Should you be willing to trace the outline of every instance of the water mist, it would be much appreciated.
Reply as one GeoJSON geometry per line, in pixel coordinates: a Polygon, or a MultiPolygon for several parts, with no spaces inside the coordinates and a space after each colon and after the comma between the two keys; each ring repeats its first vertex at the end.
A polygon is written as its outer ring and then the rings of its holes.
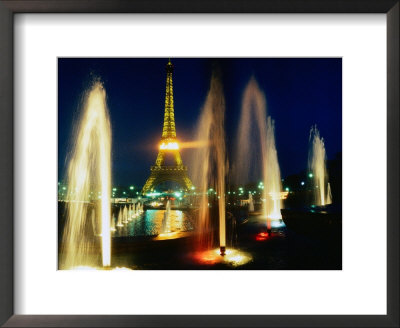
{"type": "Polygon", "coordinates": [[[252,158],[258,160],[260,167],[256,169],[261,171],[261,178],[263,182],[263,188],[262,197],[264,204],[262,208],[263,212],[263,217],[267,218],[267,225],[270,229],[270,219],[281,219],[281,211],[282,206],[280,194],[282,188],[279,164],[275,143],[275,139],[274,124],[271,118],[267,116],[265,95],[260,89],[255,79],[251,78],[247,85],[243,95],[241,113],[238,131],[238,139],[236,148],[235,167],[234,173],[238,183],[244,183],[248,182],[255,168],[251,166],[252,158]],[[258,148],[254,149],[255,145],[258,148]],[[254,132],[258,133],[256,136],[254,132]]]}
{"type": "Polygon", "coordinates": [[[101,83],[96,81],[86,95],[84,109],[82,117],[74,139],[72,154],[68,169],[68,185],[67,216],[63,235],[62,262],[60,267],[68,269],[78,266],[96,266],[99,253],[101,254],[103,266],[109,266],[111,262],[111,209],[110,202],[111,180],[111,129],[106,101],[106,93],[101,83]],[[89,203],[90,194],[93,190],[99,198],[89,203]],[[96,232],[100,232],[100,247],[99,244],[99,236],[95,236],[96,232]],[[93,220],[95,227],[91,228],[92,224],[92,216],[93,212],[93,220]]]}
{"type": "Polygon", "coordinates": [[[226,153],[224,123],[225,107],[225,101],[222,86],[220,80],[214,73],[211,79],[210,87],[197,127],[196,140],[201,146],[196,148],[191,167],[193,181],[197,191],[200,195],[198,227],[199,233],[199,244],[201,248],[209,249],[214,246],[211,232],[212,228],[209,204],[208,188],[213,187],[213,192],[215,189],[218,206],[219,228],[219,242],[221,255],[225,254],[226,243],[225,210],[225,185],[226,163],[226,153]]]}
{"type": "Polygon", "coordinates": [[[310,143],[308,165],[309,169],[312,173],[314,181],[314,187],[313,185],[314,195],[314,204],[321,206],[327,205],[332,203],[332,199],[330,187],[326,165],[326,154],[324,140],[320,135],[318,130],[316,126],[313,126],[310,131],[310,135],[309,139],[310,143]]]}

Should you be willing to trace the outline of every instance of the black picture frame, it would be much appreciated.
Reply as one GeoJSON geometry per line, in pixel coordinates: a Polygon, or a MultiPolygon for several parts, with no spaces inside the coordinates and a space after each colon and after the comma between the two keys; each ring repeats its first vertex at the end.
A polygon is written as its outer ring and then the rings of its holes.
{"type": "Polygon", "coordinates": [[[0,323],[6,327],[134,327],[158,327],[164,326],[187,327],[367,327],[399,327],[399,162],[399,4],[399,0],[204,0],[96,0],[88,1],[58,0],[0,0],[0,186],[0,323]],[[274,315],[229,316],[220,315],[206,316],[170,315],[95,316],[79,315],[14,315],[13,278],[13,208],[20,205],[13,202],[14,179],[13,160],[14,149],[13,76],[13,18],[15,13],[385,13],[387,18],[387,315],[294,315],[290,316],[274,315]]]}

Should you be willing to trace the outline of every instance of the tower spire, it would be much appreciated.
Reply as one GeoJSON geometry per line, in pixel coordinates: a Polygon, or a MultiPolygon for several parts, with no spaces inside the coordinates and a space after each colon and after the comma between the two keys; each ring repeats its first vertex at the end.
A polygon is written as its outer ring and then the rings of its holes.
{"type": "Polygon", "coordinates": [[[173,67],[170,58],[166,66],[167,77],[166,80],[165,108],[164,113],[164,121],[163,126],[162,139],[176,138],[176,134],[174,114],[174,109],[173,86],[173,81],[172,77],[173,73],[173,67]]]}

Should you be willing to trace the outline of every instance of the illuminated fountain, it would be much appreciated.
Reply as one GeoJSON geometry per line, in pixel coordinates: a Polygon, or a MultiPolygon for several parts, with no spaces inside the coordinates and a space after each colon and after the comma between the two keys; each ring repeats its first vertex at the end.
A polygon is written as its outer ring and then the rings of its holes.
{"type": "Polygon", "coordinates": [[[118,218],[117,225],[118,227],[122,227],[123,225],[123,220],[122,215],[123,217],[122,213],[122,209],[120,206],[118,213],[118,218]]]}
{"type": "Polygon", "coordinates": [[[124,224],[128,223],[128,213],[126,205],[124,205],[123,210],[122,214],[123,212],[122,218],[123,216],[123,222],[124,224]]]}
{"type": "Polygon", "coordinates": [[[116,218],[112,217],[111,222],[111,226],[110,230],[113,232],[117,231],[116,230],[116,226],[115,219],[116,218]]]}
{"type": "Polygon", "coordinates": [[[265,212],[266,216],[274,220],[279,220],[282,218],[281,215],[282,201],[281,203],[281,192],[282,188],[280,170],[278,160],[277,152],[275,144],[275,134],[274,123],[270,117],[268,117],[267,122],[267,133],[266,156],[263,160],[265,166],[264,179],[264,189],[269,197],[266,197],[266,201],[265,212]]]}
{"type": "Polygon", "coordinates": [[[262,208],[264,218],[266,218],[268,231],[271,229],[271,220],[277,220],[281,221],[281,211],[282,206],[281,197],[281,189],[282,191],[280,171],[275,143],[274,123],[270,117],[267,117],[265,95],[260,89],[255,79],[251,78],[246,88],[243,96],[241,113],[238,131],[238,140],[236,149],[235,174],[240,183],[248,182],[251,173],[260,172],[263,183],[263,187],[262,200],[264,204],[262,208]],[[254,163],[248,158],[260,158],[259,167],[254,167],[254,163]],[[256,137],[253,133],[255,129],[258,134],[256,137]]]}
{"type": "Polygon", "coordinates": [[[324,142],[324,139],[320,137],[319,131],[316,126],[313,126],[310,131],[310,138],[309,136],[310,143],[308,165],[312,175],[311,176],[314,181],[314,205],[322,206],[327,205],[332,203],[332,199],[330,185],[328,179],[328,175],[326,167],[326,154],[324,142]]]}
{"type": "Polygon", "coordinates": [[[252,194],[253,193],[249,192],[249,204],[248,211],[250,212],[254,212],[254,203],[253,199],[252,194]]]}
{"type": "Polygon", "coordinates": [[[132,219],[133,214],[132,209],[132,204],[129,205],[128,214],[128,221],[131,221],[132,219]]]}
{"type": "Polygon", "coordinates": [[[171,207],[170,204],[170,200],[168,200],[166,206],[166,210],[165,210],[162,222],[162,226],[161,231],[162,233],[166,233],[170,231],[169,230],[167,227],[168,220],[170,216],[170,211],[171,207]]]}
{"type": "Polygon", "coordinates": [[[214,73],[211,79],[210,88],[197,127],[196,139],[198,146],[193,157],[193,162],[191,166],[192,172],[192,177],[196,186],[196,190],[200,193],[199,216],[198,220],[199,240],[200,247],[204,249],[210,249],[214,242],[211,232],[213,228],[211,221],[208,194],[208,188],[213,185],[217,196],[219,224],[219,236],[220,254],[224,256],[226,248],[225,206],[225,182],[226,158],[224,121],[225,109],[225,101],[222,86],[218,77],[217,78],[214,73]]]}
{"type": "Polygon", "coordinates": [[[86,95],[83,113],[79,126],[75,135],[71,158],[68,169],[68,195],[66,211],[66,221],[63,234],[60,267],[64,269],[86,266],[97,266],[100,255],[103,266],[111,266],[111,211],[110,202],[111,180],[111,130],[108,111],[106,103],[106,94],[101,82],[95,82],[86,95]],[[89,195],[94,190],[98,193],[98,199],[93,202],[89,202],[89,195]],[[94,228],[91,227],[94,221],[94,228]]]}

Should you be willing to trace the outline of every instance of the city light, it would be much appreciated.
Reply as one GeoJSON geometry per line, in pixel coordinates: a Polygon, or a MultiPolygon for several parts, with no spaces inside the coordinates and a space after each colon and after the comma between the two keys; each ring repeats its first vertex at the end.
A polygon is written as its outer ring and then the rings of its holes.
{"type": "Polygon", "coordinates": [[[134,186],[130,186],[130,190],[134,190],[134,186]]]}
{"type": "MultiPolygon", "coordinates": [[[[148,193],[147,196],[152,197],[153,197],[161,195],[161,193],[155,192],[151,192],[153,193],[148,193]]],[[[140,200],[140,197],[139,198],[140,200]]]]}

